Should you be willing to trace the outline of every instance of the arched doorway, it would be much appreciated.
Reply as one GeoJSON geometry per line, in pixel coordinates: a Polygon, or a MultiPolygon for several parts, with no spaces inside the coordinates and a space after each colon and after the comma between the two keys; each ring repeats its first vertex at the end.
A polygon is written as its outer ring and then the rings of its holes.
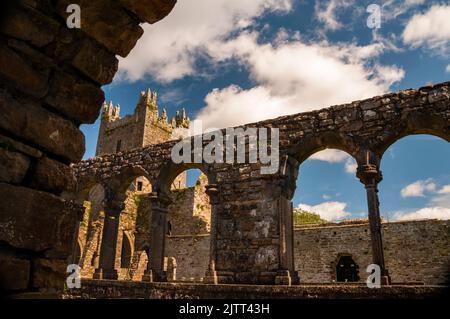
{"type": "Polygon", "coordinates": [[[211,208],[209,197],[206,193],[206,188],[208,184],[208,177],[199,169],[195,169],[186,170],[177,175],[171,183],[171,189],[168,195],[170,200],[167,219],[168,224],[166,236],[165,261],[164,266],[168,272],[168,280],[201,282],[208,267],[210,247],[211,213],[211,208]]]}
{"type": "Polygon", "coordinates": [[[353,259],[350,254],[339,254],[335,269],[336,273],[336,282],[358,282],[360,278],[359,277],[359,267],[353,259]]]}

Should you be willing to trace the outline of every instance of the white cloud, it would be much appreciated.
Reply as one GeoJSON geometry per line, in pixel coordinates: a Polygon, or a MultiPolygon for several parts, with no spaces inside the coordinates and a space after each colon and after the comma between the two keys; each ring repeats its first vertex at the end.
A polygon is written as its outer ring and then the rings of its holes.
{"type": "Polygon", "coordinates": [[[341,10],[347,8],[354,3],[354,0],[333,0],[329,1],[316,1],[315,8],[315,13],[318,21],[324,24],[325,29],[334,31],[342,28],[343,24],[337,20],[337,13],[341,10]]]}
{"type": "Polygon", "coordinates": [[[308,43],[297,40],[272,44],[261,44],[257,42],[258,33],[245,33],[219,46],[215,45],[210,47],[210,56],[218,62],[233,58],[249,69],[250,75],[257,83],[254,88],[244,89],[234,85],[221,89],[216,89],[209,93],[205,99],[206,106],[199,112],[197,118],[203,121],[205,127],[223,127],[239,125],[283,115],[313,110],[335,104],[339,104],[382,94],[388,91],[390,86],[404,77],[404,70],[394,65],[388,66],[369,63],[371,59],[383,53],[383,45],[375,44],[360,46],[353,44],[331,44],[325,41],[317,43],[308,43]]]}
{"type": "Polygon", "coordinates": [[[442,207],[426,207],[415,211],[409,212],[401,211],[393,213],[396,220],[406,220],[429,219],[450,219],[450,208],[442,207]]]}
{"type": "Polygon", "coordinates": [[[196,57],[207,52],[207,46],[216,41],[224,41],[230,34],[244,29],[250,25],[253,19],[268,11],[286,12],[291,9],[291,0],[253,0],[249,1],[233,0],[185,0],[178,2],[171,13],[163,20],[153,25],[143,24],[144,34],[128,57],[120,60],[118,77],[122,79],[133,81],[140,79],[146,74],[150,74],[159,81],[170,81],[194,74],[196,57]]]}
{"type": "Polygon", "coordinates": [[[330,201],[328,202],[324,202],[316,205],[300,204],[298,207],[301,209],[319,214],[321,218],[330,221],[334,221],[350,215],[352,215],[349,212],[345,211],[347,204],[343,202],[330,201]]]}
{"type": "Polygon", "coordinates": [[[450,194],[450,184],[446,185],[442,186],[442,188],[437,192],[440,194],[450,194]]]}
{"type": "Polygon", "coordinates": [[[313,154],[309,159],[314,160],[318,160],[327,162],[332,163],[341,163],[347,160],[350,156],[345,152],[339,150],[331,149],[326,149],[324,150],[313,154]]]}
{"type": "Polygon", "coordinates": [[[436,184],[434,183],[429,179],[427,180],[419,180],[413,183],[408,185],[401,190],[401,195],[403,198],[408,197],[423,197],[425,196],[425,192],[431,192],[435,190],[436,188],[436,184]]]}
{"type": "Polygon", "coordinates": [[[447,64],[446,71],[448,73],[450,73],[450,63],[448,66],[447,64]]]}
{"type": "Polygon", "coordinates": [[[450,5],[434,5],[426,12],[421,14],[417,14],[412,17],[407,24],[402,34],[403,42],[413,46],[413,47],[426,46],[431,49],[434,49],[442,53],[448,52],[449,48],[450,34],[450,5]]]}
{"type": "Polygon", "coordinates": [[[356,174],[357,168],[358,166],[356,162],[353,158],[350,157],[346,160],[345,165],[345,171],[348,173],[352,174],[356,174]]]}

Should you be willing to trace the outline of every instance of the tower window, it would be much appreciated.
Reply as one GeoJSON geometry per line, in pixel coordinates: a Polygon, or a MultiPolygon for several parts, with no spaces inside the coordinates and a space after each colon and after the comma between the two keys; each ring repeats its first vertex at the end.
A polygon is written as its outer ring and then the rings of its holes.
{"type": "Polygon", "coordinates": [[[144,184],[140,181],[138,181],[137,184],[137,191],[142,191],[143,185],[144,184]]]}
{"type": "Polygon", "coordinates": [[[116,152],[120,152],[121,150],[122,142],[123,141],[119,140],[117,142],[116,148],[116,152]]]}

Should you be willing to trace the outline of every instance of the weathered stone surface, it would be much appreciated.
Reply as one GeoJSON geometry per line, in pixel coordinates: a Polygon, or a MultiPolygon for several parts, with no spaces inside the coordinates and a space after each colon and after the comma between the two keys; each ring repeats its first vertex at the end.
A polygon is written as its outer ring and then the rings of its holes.
{"type": "Polygon", "coordinates": [[[150,23],[154,23],[160,20],[168,14],[170,13],[176,3],[176,0],[153,0],[149,1],[133,0],[120,0],[125,8],[131,11],[139,17],[143,21],[150,23]]]}
{"type": "Polygon", "coordinates": [[[26,260],[22,259],[15,258],[10,256],[4,256],[0,254],[0,291],[11,290],[23,290],[27,288],[29,283],[30,273],[30,262],[26,260]]]}
{"type": "Polygon", "coordinates": [[[0,193],[2,197],[2,204],[0,207],[0,241],[5,241],[14,247],[32,250],[38,252],[49,250],[65,259],[71,250],[71,245],[77,219],[76,213],[71,208],[69,203],[53,195],[47,193],[18,186],[14,186],[0,182],[0,193]]]}
{"type": "Polygon", "coordinates": [[[64,119],[44,109],[35,103],[28,100],[16,100],[4,90],[0,90],[0,111],[2,115],[0,118],[0,127],[14,135],[19,136],[37,145],[41,145],[44,149],[69,161],[77,162],[81,158],[84,152],[84,137],[80,130],[71,122],[64,119]]]}
{"type": "Polygon", "coordinates": [[[30,164],[30,159],[26,156],[20,153],[9,151],[4,148],[3,149],[0,144],[0,163],[2,164],[0,167],[0,182],[3,182],[17,184],[21,182],[25,176],[27,172],[28,168],[30,164]]]}
{"type": "Polygon", "coordinates": [[[118,68],[118,61],[115,56],[101,47],[93,41],[85,38],[80,44],[76,46],[76,52],[71,63],[82,72],[97,83],[102,84],[107,84],[111,82],[118,68]]]}
{"type": "Polygon", "coordinates": [[[45,16],[39,12],[29,7],[21,7],[17,6],[12,8],[12,11],[0,23],[0,32],[12,37],[26,41],[37,47],[42,47],[48,44],[54,40],[59,30],[59,24],[53,20],[45,16]]]}
{"type": "Polygon", "coordinates": [[[38,189],[51,192],[57,194],[61,193],[63,191],[74,191],[76,186],[76,181],[73,170],[68,166],[60,163],[56,161],[50,159],[46,157],[41,157],[35,165],[34,171],[30,177],[30,186],[38,189]]]}
{"type": "Polygon", "coordinates": [[[64,286],[65,280],[67,275],[69,275],[66,271],[67,263],[65,260],[57,259],[42,259],[40,258],[33,261],[33,287],[48,290],[53,288],[54,289],[61,290],[64,286]]]}
{"type": "Polygon", "coordinates": [[[35,158],[39,158],[42,156],[42,152],[28,145],[26,145],[13,139],[3,135],[0,135],[0,144],[5,148],[9,150],[12,150],[20,152],[35,158]]]}
{"type": "Polygon", "coordinates": [[[99,107],[102,103],[104,99],[104,93],[99,87],[64,72],[59,71],[51,78],[49,92],[44,101],[78,123],[93,123],[97,119],[99,112],[99,107]]]}
{"type": "Polygon", "coordinates": [[[47,90],[47,76],[35,69],[24,59],[12,50],[4,46],[0,46],[0,75],[6,78],[9,82],[8,84],[19,89],[24,92],[32,95],[38,97],[44,96],[47,90]]]}
{"type": "Polygon", "coordinates": [[[215,285],[172,283],[153,283],[104,280],[82,280],[81,289],[72,289],[65,298],[99,298],[103,299],[122,298],[167,299],[202,299],[206,298],[229,299],[251,299],[255,298],[264,299],[349,299],[433,299],[447,297],[445,287],[409,286],[388,286],[381,289],[371,289],[364,285],[356,285],[352,284],[342,285],[304,285],[288,287],[284,286],[244,285],[237,288],[232,285],[215,285]]]}
{"type": "Polygon", "coordinates": [[[116,53],[123,57],[127,56],[143,33],[143,29],[139,27],[139,22],[128,15],[115,1],[103,0],[92,1],[86,0],[58,0],[58,12],[65,20],[70,13],[66,13],[66,9],[69,4],[75,3],[79,5],[82,9],[81,29],[106,47],[111,52],[116,53]]]}

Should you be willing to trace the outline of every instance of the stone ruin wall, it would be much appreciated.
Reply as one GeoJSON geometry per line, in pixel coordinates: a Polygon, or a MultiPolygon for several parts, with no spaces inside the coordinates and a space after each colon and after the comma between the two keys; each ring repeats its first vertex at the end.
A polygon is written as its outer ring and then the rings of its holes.
{"type": "MultiPolygon", "coordinates": [[[[431,285],[446,284],[446,275],[450,269],[450,221],[434,220],[423,220],[419,221],[410,221],[383,223],[383,235],[385,251],[385,258],[393,283],[423,283],[431,285]]],[[[370,232],[368,224],[347,225],[337,224],[296,227],[294,233],[294,254],[295,267],[299,272],[301,283],[329,283],[335,281],[335,267],[339,254],[350,254],[359,267],[360,282],[365,282],[368,275],[365,271],[367,266],[372,263],[371,259],[370,232]]],[[[194,236],[174,236],[168,238],[168,245],[167,256],[175,256],[177,264],[177,279],[198,280],[203,277],[208,265],[209,256],[210,236],[206,234],[194,236]]]]}
{"type": "Polygon", "coordinates": [[[0,118],[0,192],[2,199],[9,199],[0,203],[0,292],[15,293],[61,293],[66,275],[67,259],[71,252],[76,226],[82,215],[83,208],[63,194],[73,191],[75,184],[74,175],[68,165],[80,161],[85,149],[84,137],[79,128],[79,124],[95,122],[105,95],[100,86],[110,83],[117,71],[118,61],[116,55],[126,57],[143,33],[141,22],[154,23],[165,17],[174,7],[176,0],[157,0],[147,1],[125,0],[116,1],[106,0],[91,1],[83,0],[39,0],[33,1],[21,0],[17,1],[1,1],[0,6],[0,118]],[[68,29],[66,23],[67,14],[66,9],[69,4],[78,4],[83,8],[81,29],[68,29]]]}
{"type": "MultiPolygon", "coordinates": [[[[204,274],[209,256],[209,240],[204,242],[203,237],[209,237],[211,218],[210,214],[211,208],[208,197],[204,191],[207,184],[207,179],[205,175],[201,174],[195,186],[178,189],[173,189],[170,195],[172,203],[169,207],[169,214],[168,219],[172,226],[171,234],[167,238],[166,256],[175,257],[180,266],[178,270],[178,278],[184,280],[193,280],[200,281],[204,274]]],[[[151,211],[150,207],[151,201],[147,198],[148,194],[144,192],[136,192],[128,191],[124,210],[120,216],[119,229],[117,242],[115,267],[118,271],[119,279],[129,279],[140,280],[146,267],[147,255],[142,253],[146,250],[151,237],[148,223],[151,219],[151,211]],[[124,234],[128,235],[132,248],[131,252],[137,263],[131,265],[132,271],[121,266],[122,246],[124,234]]],[[[104,214],[94,201],[85,203],[86,207],[84,217],[80,225],[78,240],[82,252],[80,257],[81,275],[85,278],[92,278],[95,269],[98,265],[104,214]]]]}

